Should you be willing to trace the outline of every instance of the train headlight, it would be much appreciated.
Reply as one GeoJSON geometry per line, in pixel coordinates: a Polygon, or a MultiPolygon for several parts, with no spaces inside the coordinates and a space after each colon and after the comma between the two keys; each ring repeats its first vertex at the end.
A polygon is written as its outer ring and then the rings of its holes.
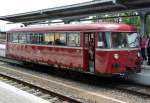
{"type": "Polygon", "coordinates": [[[114,58],[117,59],[119,59],[119,54],[114,54],[114,58]]]}

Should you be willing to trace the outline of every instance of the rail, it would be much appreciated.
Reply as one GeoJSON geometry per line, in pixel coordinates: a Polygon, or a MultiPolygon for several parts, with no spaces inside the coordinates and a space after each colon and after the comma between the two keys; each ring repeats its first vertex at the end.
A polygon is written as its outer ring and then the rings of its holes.
{"type": "Polygon", "coordinates": [[[28,92],[32,94],[42,98],[48,101],[53,102],[57,102],[55,101],[62,103],[60,102],[75,103],[83,103],[70,97],[65,96],[49,90],[47,90],[39,86],[34,85],[30,83],[26,82],[21,79],[17,79],[14,77],[13,79],[13,76],[3,75],[5,74],[0,74],[0,80],[2,80],[2,81],[7,83],[18,88],[28,92]]]}

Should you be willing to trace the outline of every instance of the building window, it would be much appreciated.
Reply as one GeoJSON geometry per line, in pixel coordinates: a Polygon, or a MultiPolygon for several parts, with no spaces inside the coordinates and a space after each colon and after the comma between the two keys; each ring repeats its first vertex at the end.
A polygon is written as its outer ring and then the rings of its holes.
{"type": "Polygon", "coordinates": [[[73,46],[76,47],[80,46],[80,34],[75,32],[74,33],[72,32],[73,33],[68,33],[67,45],[69,46],[73,46]]]}

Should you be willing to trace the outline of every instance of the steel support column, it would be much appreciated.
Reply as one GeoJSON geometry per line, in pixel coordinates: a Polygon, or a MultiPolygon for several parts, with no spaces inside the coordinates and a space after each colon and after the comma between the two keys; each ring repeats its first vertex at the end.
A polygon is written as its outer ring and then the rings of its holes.
{"type": "Polygon", "coordinates": [[[146,22],[147,12],[139,12],[140,19],[141,23],[140,30],[140,36],[146,35],[146,22]]]}

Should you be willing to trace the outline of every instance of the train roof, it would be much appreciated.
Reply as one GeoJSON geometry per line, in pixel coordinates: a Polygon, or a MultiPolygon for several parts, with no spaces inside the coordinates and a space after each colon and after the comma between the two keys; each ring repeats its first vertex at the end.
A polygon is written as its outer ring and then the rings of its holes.
{"type": "Polygon", "coordinates": [[[126,24],[109,23],[107,22],[99,22],[99,23],[83,24],[66,24],[56,25],[46,26],[30,27],[22,27],[9,30],[8,32],[48,32],[59,31],[57,32],[62,31],[107,31],[122,32],[135,32],[137,31],[136,27],[126,24]]]}

